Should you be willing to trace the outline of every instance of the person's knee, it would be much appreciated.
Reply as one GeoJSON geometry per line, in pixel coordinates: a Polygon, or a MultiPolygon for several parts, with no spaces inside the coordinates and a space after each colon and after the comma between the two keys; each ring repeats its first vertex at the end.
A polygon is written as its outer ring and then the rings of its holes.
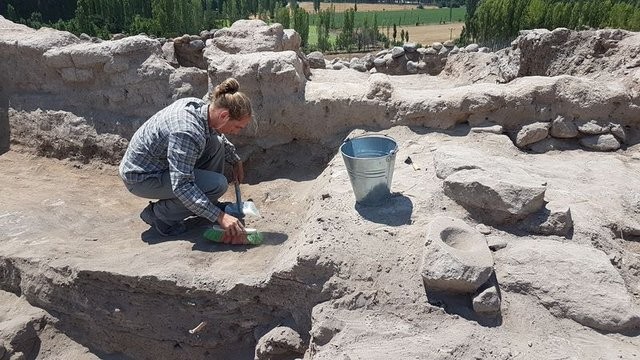
{"type": "Polygon", "coordinates": [[[214,200],[216,200],[226,193],[226,192],[228,188],[228,184],[226,180],[227,179],[223,177],[223,181],[211,181],[207,189],[205,189],[205,193],[209,199],[214,200]]]}
{"type": "Polygon", "coordinates": [[[220,197],[226,192],[228,187],[228,183],[226,177],[219,173],[204,170],[196,169],[195,171],[196,181],[196,185],[211,199],[215,199],[220,197]]]}

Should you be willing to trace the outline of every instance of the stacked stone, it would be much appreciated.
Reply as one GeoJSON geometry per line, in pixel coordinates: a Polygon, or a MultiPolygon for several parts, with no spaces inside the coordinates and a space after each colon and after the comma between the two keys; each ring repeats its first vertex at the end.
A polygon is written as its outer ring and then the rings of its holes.
{"type": "Polygon", "coordinates": [[[580,145],[588,149],[596,151],[617,151],[626,140],[626,133],[622,125],[613,122],[596,120],[583,121],[566,118],[564,116],[558,115],[552,122],[537,122],[524,126],[518,131],[515,141],[516,145],[520,148],[533,150],[535,152],[545,152],[551,150],[559,150],[570,148],[576,142],[571,140],[577,139],[580,145]]]}
{"type": "Polygon", "coordinates": [[[315,51],[307,55],[311,68],[339,70],[349,68],[362,72],[376,72],[391,75],[426,74],[437,75],[444,69],[448,56],[459,53],[474,52],[490,52],[490,48],[480,47],[476,44],[471,44],[463,48],[458,48],[453,41],[449,40],[442,43],[437,41],[428,47],[419,47],[414,43],[406,43],[402,46],[398,46],[380,51],[376,55],[368,54],[361,58],[353,58],[349,61],[336,58],[330,61],[326,60],[321,52],[315,51]]]}

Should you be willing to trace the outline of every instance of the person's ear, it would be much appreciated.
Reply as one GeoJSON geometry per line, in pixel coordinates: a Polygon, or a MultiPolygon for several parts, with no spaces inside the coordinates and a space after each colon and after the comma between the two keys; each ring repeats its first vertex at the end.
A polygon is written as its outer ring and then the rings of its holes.
{"type": "Polygon", "coordinates": [[[226,124],[230,119],[230,114],[228,110],[224,109],[219,113],[219,117],[220,121],[222,124],[226,124]]]}

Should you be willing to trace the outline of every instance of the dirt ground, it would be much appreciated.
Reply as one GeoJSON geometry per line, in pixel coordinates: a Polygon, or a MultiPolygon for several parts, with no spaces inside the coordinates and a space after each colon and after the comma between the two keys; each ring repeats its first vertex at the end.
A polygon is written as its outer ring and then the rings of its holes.
{"type": "MultiPolygon", "coordinates": [[[[458,23],[414,26],[399,27],[397,30],[399,34],[402,29],[409,32],[409,38],[410,42],[419,43],[426,47],[430,45],[434,42],[443,42],[447,40],[454,40],[459,38],[464,25],[463,21],[458,23]]],[[[381,29],[381,32],[386,35],[386,29],[381,29]]],[[[391,37],[392,33],[390,33],[391,37]]]]}
{"type": "MultiPolygon", "coordinates": [[[[104,347],[126,346],[133,358],[150,358],[141,354],[158,354],[159,339],[167,339],[166,358],[180,358],[178,350],[202,355],[201,347],[213,348],[219,336],[215,327],[209,327],[200,339],[194,339],[185,332],[204,319],[224,320],[227,313],[237,324],[224,330],[226,338],[242,337],[247,343],[231,357],[211,355],[207,358],[252,358],[251,335],[242,335],[260,319],[245,302],[238,313],[237,300],[215,298],[217,291],[230,292],[237,287],[254,289],[264,302],[279,265],[295,254],[301,263],[315,258],[314,270],[320,272],[327,263],[340,269],[334,283],[337,300],[320,305],[325,316],[334,316],[346,324],[344,330],[314,358],[335,359],[349,353],[351,359],[392,358],[446,359],[463,358],[503,359],[582,358],[632,358],[637,352],[637,338],[602,334],[565,319],[557,319],[531,297],[509,292],[503,293],[504,309],[500,326],[481,326],[466,315],[449,314],[427,303],[418,270],[424,230],[431,219],[440,213],[465,219],[464,210],[442,194],[433,159],[434,151],[454,145],[480,150],[486,155],[520,159],[530,173],[544,174],[549,179],[550,195],[567,199],[580,232],[594,220],[593,203],[610,210],[608,216],[624,214],[612,206],[638,182],[629,176],[637,170],[638,146],[616,154],[594,154],[582,151],[533,155],[521,154],[506,136],[470,134],[464,129],[447,133],[397,127],[386,132],[400,143],[392,186],[394,194],[384,208],[356,207],[343,161],[334,152],[304,144],[293,144],[255,155],[247,164],[248,183],[242,186],[243,194],[256,202],[264,217],[259,220],[247,219],[250,225],[263,231],[268,239],[263,247],[236,247],[212,244],[200,236],[207,225],[197,221],[189,222],[190,231],[184,236],[167,239],[154,234],[137,216],[147,201],[126,193],[114,167],[41,158],[11,150],[0,157],[0,183],[7,194],[0,212],[0,226],[5,232],[1,246],[3,256],[31,263],[32,270],[23,269],[26,296],[43,308],[65,309],[75,303],[74,288],[83,294],[81,300],[92,305],[82,312],[105,320],[100,326],[112,332],[104,347]],[[195,303],[178,316],[174,316],[175,299],[167,297],[148,304],[149,298],[140,298],[148,290],[155,296],[178,290],[180,305],[191,299],[195,303]],[[56,276],[75,285],[54,287],[61,293],[53,299],[45,279],[56,276]],[[127,326],[135,326],[144,342],[135,354],[127,326]],[[121,291],[118,281],[136,281],[135,291],[121,291]],[[625,178],[629,184],[608,191],[606,179],[620,185],[625,178]],[[416,170],[403,161],[409,155],[420,168],[416,170]],[[83,284],[81,273],[100,277],[83,284]],[[196,297],[179,292],[186,288],[201,294],[196,297]],[[75,277],[65,274],[65,270],[79,273],[75,277]],[[152,324],[165,324],[161,331],[152,324]],[[569,184],[577,190],[568,194],[569,184]]],[[[75,324],[73,315],[63,314],[62,328],[86,331],[94,345],[101,347],[99,334],[86,323],[75,324]]],[[[286,304],[297,282],[290,281],[278,292],[277,302],[286,304]]],[[[499,231],[494,234],[510,244],[531,240],[499,231]]],[[[586,244],[591,240],[580,235],[571,241],[586,244]]],[[[223,200],[234,199],[230,190],[223,200]]]]}

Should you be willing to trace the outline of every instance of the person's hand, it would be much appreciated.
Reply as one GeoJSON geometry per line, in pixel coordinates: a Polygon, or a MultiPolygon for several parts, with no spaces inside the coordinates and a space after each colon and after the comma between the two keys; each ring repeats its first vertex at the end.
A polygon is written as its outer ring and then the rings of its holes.
{"type": "Polygon", "coordinates": [[[240,220],[235,217],[230,215],[223,212],[218,218],[218,222],[220,226],[224,231],[222,242],[226,244],[232,244],[237,245],[248,244],[247,236],[246,231],[243,225],[240,220]]]}
{"type": "Polygon", "coordinates": [[[238,182],[241,183],[244,181],[244,175],[243,162],[241,161],[237,161],[233,166],[233,180],[238,182]]]}

